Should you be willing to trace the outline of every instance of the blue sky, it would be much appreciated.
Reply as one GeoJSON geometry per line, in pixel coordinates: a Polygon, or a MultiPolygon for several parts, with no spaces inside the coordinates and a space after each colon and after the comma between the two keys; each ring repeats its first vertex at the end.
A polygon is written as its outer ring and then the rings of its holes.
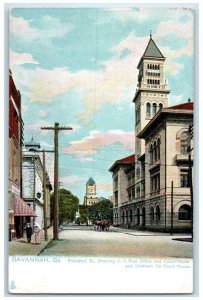
{"type": "MultiPolygon", "coordinates": [[[[22,115],[24,123],[24,132],[25,142],[30,140],[33,134],[35,140],[40,143],[42,148],[53,149],[53,132],[40,130],[41,126],[46,125],[54,126],[54,122],[59,122],[61,126],[71,125],[74,131],[61,132],[59,140],[60,148],[60,180],[65,188],[69,189],[80,198],[82,204],[85,193],[85,184],[89,177],[93,177],[97,184],[97,195],[107,197],[112,195],[112,182],[111,175],[108,170],[115,160],[134,153],[134,106],[132,102],[135,93],[137,82],[137,64],[148,43],[150,29],[154,40],[166,59],[165,66],[165,76],[171,91],[169,98],[170,105],[186,102],[188,98],[194,99],[194,66],[193,24],[194,20],[193,11],[189,9],[172,9],[164,8],[160,5],[159,9],[108,8],[20,8],[12,9],[10,13],[9,42],[10,49],[9,62],[15,83],[22,96],[22,115]]],[[[53,154],[46,154],[48,170],[53,183],[53,154]]]]}

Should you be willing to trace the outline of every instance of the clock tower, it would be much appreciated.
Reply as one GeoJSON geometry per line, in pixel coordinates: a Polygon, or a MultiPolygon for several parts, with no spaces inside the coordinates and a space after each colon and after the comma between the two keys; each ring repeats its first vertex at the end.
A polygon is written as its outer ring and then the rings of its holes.
{"type": "Polygon", "coordinates": [[[137,135],[147,124],[162,107],[168,107],[168,95],[170,92],[167,85],[164,74],[164,66],[165,58],[157,46],[152,38],[152,36],[150,33],[150,38],[147,46],[144,53],[139,62],[137,67],[138,69],[138,82],[136,92],[133,101],[135,104],[135,152],[137,157],[143,154],[145,150],[144,140],[137,139],[137,135]]]}
{"type": "Polygon", "coordinates": [[[84,198],[84,204],[87,205],[92,205],[97,203],[98,202],[98,198],[96,196],[96,184],[94,180],[90,177],[86,184],[86,194],[84,198]]]}

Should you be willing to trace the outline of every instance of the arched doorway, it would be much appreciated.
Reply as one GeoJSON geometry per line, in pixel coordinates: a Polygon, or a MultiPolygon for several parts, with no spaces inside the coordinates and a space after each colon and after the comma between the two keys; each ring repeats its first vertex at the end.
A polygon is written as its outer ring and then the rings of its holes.
{"type": "Polygon", "coordinates": [[[150,212],[150,223],[152,224],[154,221],[154,209],[151,205],[150,212]]]}
{"type": "Polygon", "coordinates": [[[158,204],[156,207],[156,213],[155,211],[156,217],[156,222],[159,222],[160,220],[160,208],[158,204]]]}
{"type": "Polygon", "coordinates": [[[138,207],[137,210],[137,225],[140,225],[140,211],[138,207]]]}
{"type": "Polygon", "coordinates": [[[180,206],[178,213],[178,219],[181,220],[191,220],[191,207],[189,205],[183,204],[185,205],[180,206]]]}
{"type": "Polygon", "coordinates": [[[142,210],[142,226],[145,226],[146,216],[145,215],[146,211],[145,213],[145,207],[143,207],[142,210]]]}

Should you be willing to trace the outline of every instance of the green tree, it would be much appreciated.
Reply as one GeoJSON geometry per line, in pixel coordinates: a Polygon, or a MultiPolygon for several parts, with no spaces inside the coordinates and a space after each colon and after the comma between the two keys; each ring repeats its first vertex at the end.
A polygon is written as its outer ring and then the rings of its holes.
{"type": "MultiPolygon", "coordinates": [[[[59,192],[59,225],[60,225],[65,222],[71,222],[75,219],[75,215],[78,209],[79,204],[79,200],[77,196],[73,195],[69,190],[64,189],[60,189],[59,192]]],[[[51,218],[53,221],[54,211],[54,193],[51,194],[50,203],[51,214],[51,218]]]]}
{"type": "Polygon", "coordinates": [[[113,205],[110,200],[105,199],[107,200],[103,200],[89,207],[88,206],[87,212],[88,218],[93,221],[95,220],[102,219],[106,219],[112,222],[113,220],[113,205]]]}

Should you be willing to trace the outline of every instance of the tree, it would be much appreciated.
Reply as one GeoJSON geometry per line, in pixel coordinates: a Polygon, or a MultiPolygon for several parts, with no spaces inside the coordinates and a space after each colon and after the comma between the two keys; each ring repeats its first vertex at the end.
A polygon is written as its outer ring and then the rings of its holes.
{"type": "MultiPolygon", "coordinates": [[[[63,224],[65,222],[71,222],[75,219],[75,215],[78,209],[79,201],[78,197],[74,195],[68,190],[64,189],[60,189],[59,192],[59,225],[63,224]]],[[[53,219],[53,215],[54,215],[53,209],[54,193],[51,194],[50,203],[51,215],[51,219],[53,219]]]]}
{"type": "Polygon", "coordinates": [[[113,220],[113,205],[110,200],[105,199],[89,207],[88,206],[87,212],[88,218],[93,221],[95,220],[102,219],[106,219],[112,222],[113,220]]]}

